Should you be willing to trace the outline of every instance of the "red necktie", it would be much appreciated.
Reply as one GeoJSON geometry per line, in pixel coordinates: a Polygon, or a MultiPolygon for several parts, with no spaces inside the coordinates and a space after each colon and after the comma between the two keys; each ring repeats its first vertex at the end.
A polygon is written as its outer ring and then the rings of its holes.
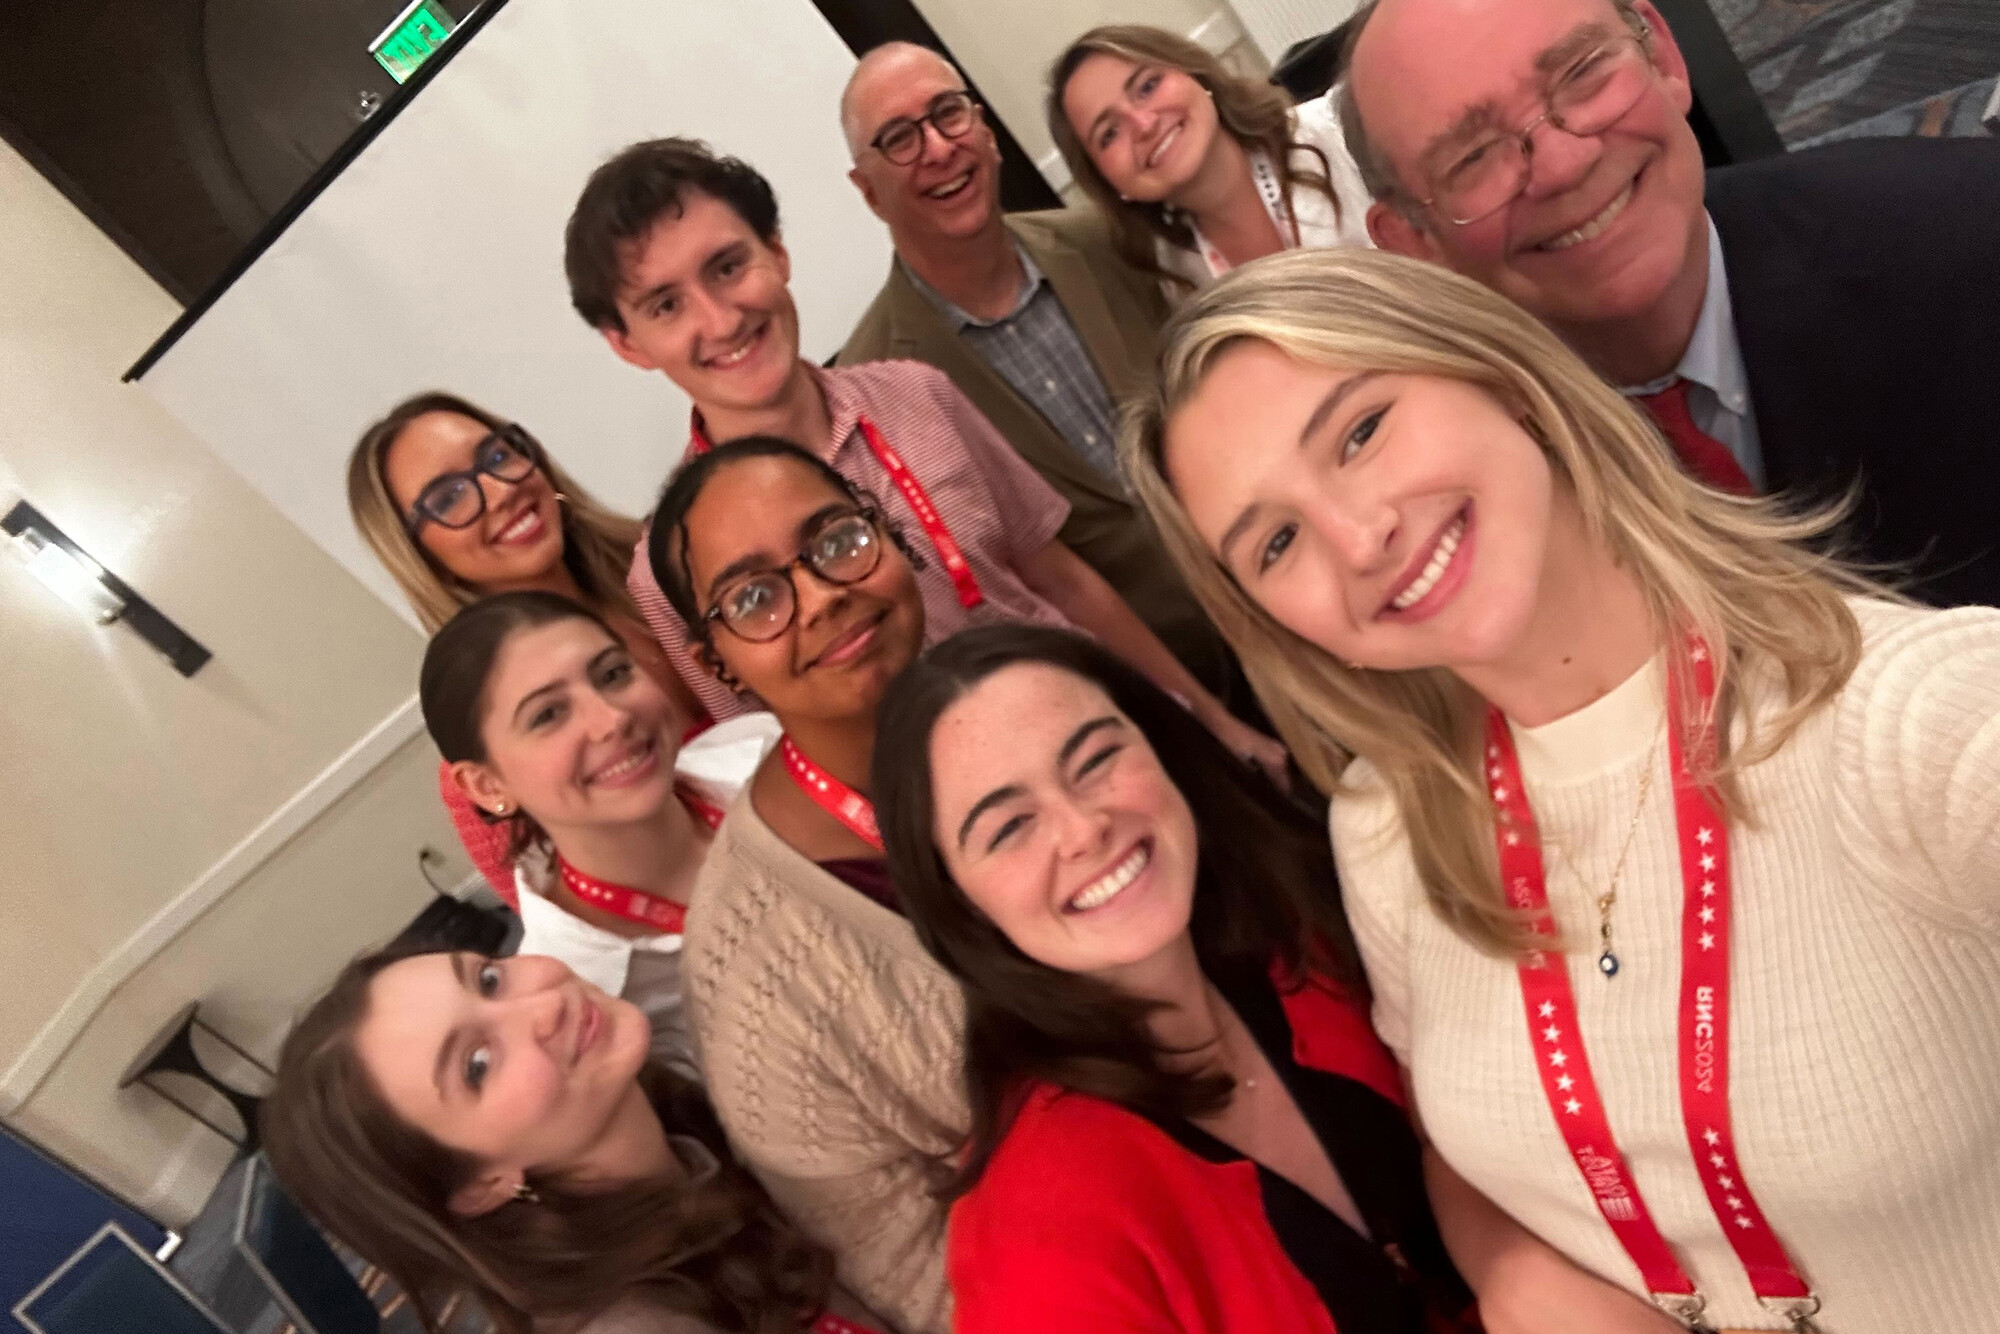
{"type": "Polygon", "coordinates": [[[1678,377],[1668,388],[1654,394],[1636,396],[1636,401],[1645,407],[1665,435],[1689,473],[1697,480],[1712,488],[1747,496],[1756,494],[1756,488],[1728,447],[1702,430],[1693,420],[1687,403],[1690,381],[1678,377]]]}

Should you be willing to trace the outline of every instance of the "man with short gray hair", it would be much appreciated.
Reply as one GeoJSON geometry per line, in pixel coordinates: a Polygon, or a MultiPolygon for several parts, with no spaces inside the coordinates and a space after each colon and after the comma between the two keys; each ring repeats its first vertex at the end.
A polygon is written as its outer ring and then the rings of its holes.
{"type": "Polygon", "coordinates": [[[1373,193],[1369,233],[1381,249],[1442,263],[1499,291],[1539,316],[1607,378],[1649,409],[1695,476],[1724,489],[1837,496],[1861,482],[1852,552],[1866,561],[1914,567],[1914,590],[1937,603],[2000,602],[2000,489],[1987,484],[1994,431],[1990,385],[2000,358],[1999,144],[1989,139],[1853,141],[1707,172],[1687,116],[1693,101],[1687,65],[1664,19],[1648,0],[1377,0],[1356,17],[1343,112],[1351,149],[1373,193]]]}

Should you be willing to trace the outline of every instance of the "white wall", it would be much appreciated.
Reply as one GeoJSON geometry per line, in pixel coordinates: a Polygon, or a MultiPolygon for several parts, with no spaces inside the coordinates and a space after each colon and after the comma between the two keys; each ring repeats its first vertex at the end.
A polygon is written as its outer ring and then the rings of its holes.
{"type": "Polygon", "coordinates": [[[510,0],[146,374],[142,387],[399,614],[404,601],[352,529],[341,484],[347,456],[362,429],[400,399],[423,389],[449,388],[527,425],[576,478],[609,504],[633,514],[648,509],[684,444],[689,402],[665,376],[624,365],[573,311],[562,266],[563,230],[589,172],[629,142],[666,135],[696,136],[749,161],[778,193],[806,357],[819,362],[838,349],[889,271],[888,236],[850,184],[836,105],[855,60],[809,0],[674,4],[659,0],[510,0]]]}
{"type": "Polygon", "coordinates": [[[1091,28],[1108,23],[1142,23],[1164,28],[1193,38],[1243,72],[1261,77],[1269,72],[1269,62],[1249,41],[1235,10],[1220,0],[1017,0],[996,4],[989,0],[914,0],[915,6],[931,24],[998,115],[1047,178],[1071,203],[1082,202],[1047,130],[1043,111],[1048,67],[1070,42],[1091,28]]]}
{"type": "MultiPolygon", "coordinates": [[[[456,849],[436,798],[436,754],[425,737],[415,737],[342,793],[334,804],[129,974],[89,1016],[72,1043],[10,1123],[57,1154],[78,1163],[149,1212],[177,1226],[198,1211],[230,1159],[232,1147],[144,1089],[115,1092],[115,1082],[145,1037],[189,1000],[201,1000],[205,1019],[268,1066],[298,1010],[323,989],[341,963],[399,930],[431,897],[412,862],[420,844],[456,849]]],[[[231,1111],[182,1080],[179,1089],[220,1124],[230,1125],[231,1111]]],[[[232,1073],[221,1050],[205,1046],[204,1058],[247,1090],[259,1091],[255,1072],[232,1073]]]]}
{"type": "Polygon", "coordinates": [[[264,1024],[318,988],[348,954],[406,921],[428,895],[412,864],[421,843],[457,850],[432,793],[435,763],[410,704],[421,643],[411,630],[138,390],[118,383],[122,370],[178,313],[177,305],[12,150],[0,145],[0,500],[3,509],[22,495],[216,654],[195,678],[184,679],[126,627],[94,627],[34,581],[11,550],[0,550],[0,962],[0,1115],[123,1190],[179,1210],[205,1193],[202,1131],[144,1092],[116,1093],[110,1081],[161,1019],[192,998],[264,1024]],[[304,858],[303,846],[340,849],[338,857],[304,858]],[[184,1144],[193,1148],[187,1174],[173,1171],[184,1144]],[[359,824],[344,814],[358,803],[373,813],[359,824]],[[236,902],[248,886],[255,910],[236,902]]]}

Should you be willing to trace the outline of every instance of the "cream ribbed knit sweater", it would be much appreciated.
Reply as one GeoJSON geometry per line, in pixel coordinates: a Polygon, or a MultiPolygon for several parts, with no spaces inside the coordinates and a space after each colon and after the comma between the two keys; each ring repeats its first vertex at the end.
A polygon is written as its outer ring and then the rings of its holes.
{"type": "Polygon", "coordinates": [[[785,844],[755,812],[747,791],[733,805],[713,844],[690,902],[683,964],[696,1045],[712,1099],[739,1155],[796,1221],[835,1250],[842,1284],[907,1334],[948,1334],[951,1305],[942,1264],[947,1209],[928,1192],[927,1164],[961,1145],[969,1124],[963,1073],[964,1002],[959,986],[925,953],[908,922],[835,878],[785,844]]]}
{"type": "MultiPolygon", "coordinates": [[[[2000,611],[1917,611],[1856,602],[1868,646],[1859,669],[1834,703],[1810,719],[1782,752],[1744,775],[1755,826],[1730,829],[1735,871],[1731,1102],[1743,1171],[1778,1235],[1826,1304],[1819,1323],[1830,1334],[1969,1334],[2000,1331],[2000,611]]],[[[1569,958],[1583,1038],[1615,1132],[1655,1219],[1704,1294],[1715,1325],[1772,1328],[1709,1208],[1681,1129],[1676,1058],[1680,878],[1664,745],[1612,919],[1621,972],[1607,980],[1595,969],[1596,897],[1612,870],[1663,710],[1663,674],[1657,661],[1601,700],[1548,726],[1514,731],[1543,840],[1569,850],[1587,885],[1560,854],[1548,857],[1550,902],[1567,940],[1587,943],[1569,958]]],[[[1599,1214],[1552,1120],[1534,1066],[1515,969],[1458,939],[1425,904],[1392,802],[1360,764],[1330,818],[1349,911],[1374,988],[1380,1033],[1412,1072],[1418,1114],[1445,1159],[1502,1208],[1580,1264],[1639,1293],[1639,1275],[1599,1214]]]]}

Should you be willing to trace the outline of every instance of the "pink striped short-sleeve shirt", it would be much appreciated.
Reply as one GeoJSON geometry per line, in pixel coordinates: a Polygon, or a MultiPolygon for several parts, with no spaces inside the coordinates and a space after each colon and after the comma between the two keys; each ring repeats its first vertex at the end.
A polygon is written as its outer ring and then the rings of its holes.
{"type": "MultiPolygon", "coordinates": [[[[915,361],[885,361],[832,369],[810,368],[822,388],[831,416],[833,449],[827,461],[854,484],[870,493],[925,561],[916,574],[926,615],[926,645],[974,624],[1010,621],[1069,627],[1068,619],[1016,573],[1019,562],[1054,540],[1069,514],[1069,504],[1022,458],[941,371],[915,361]],[[869,446],[858,424],[865,415],[914,474],[964,554],[984,599],[968,610],[908,501],[869,446]]],[[[689,633],[656,583],[650,567],[650,526],[638,545],[628,576],[628,588],[669,662],[717,720],[757,707],[720,684],[692,654],[689,633]]],[[[693,457],[693,440],[680,463],[693,457]]]]}

